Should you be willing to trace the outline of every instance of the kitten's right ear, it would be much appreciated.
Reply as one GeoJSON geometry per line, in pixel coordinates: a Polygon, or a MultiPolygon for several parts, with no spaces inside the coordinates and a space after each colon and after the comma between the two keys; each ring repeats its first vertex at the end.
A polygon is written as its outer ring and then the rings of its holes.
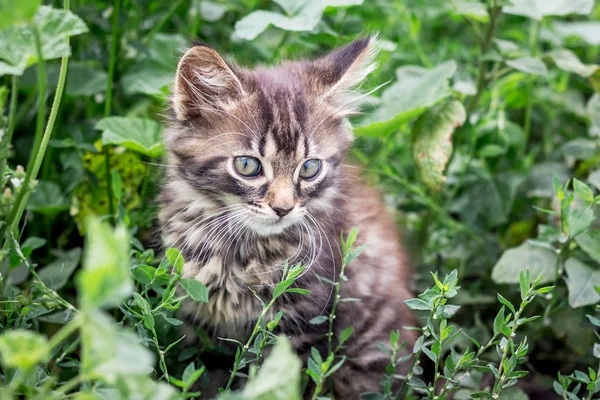
{"type": "Polygon", "coordinates": [[[173,92],[173,108],[177,119],[182,121],[191,119],[207,113],[218,113],[227,104],[242,96],[244,92],[240,81],[232,69],[215,50],[205,45],[198,45],[189,49],[180,60],[177,70],[173,92]]]}

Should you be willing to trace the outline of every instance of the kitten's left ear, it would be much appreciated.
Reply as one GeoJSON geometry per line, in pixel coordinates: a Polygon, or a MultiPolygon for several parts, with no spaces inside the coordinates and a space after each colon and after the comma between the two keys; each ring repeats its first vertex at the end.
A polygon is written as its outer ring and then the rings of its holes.
{"type": "Polygon", "coordinates": [[[355,40],[348,45],[335,51],[324,57],[313,62],[308,71],[313,89],[320,93],[322,98],[332,101],[340,106],[340,113],[352,114],[359,96],[350,90],[362,82],[378,65],[374,60],[377,50],[376,40],[373,36],[355,40]]]}
{"type": "Polygon", "coordinates": [[[205,45],[196,45],[188,50],[181,59],[178,65],[172,99],[173,109],[178,120],[188,120],[201,115],[206,117],[210,115],[220,114],[221,110],[244,94],[241,82],[234,71],[215,50],[205,45]]]}

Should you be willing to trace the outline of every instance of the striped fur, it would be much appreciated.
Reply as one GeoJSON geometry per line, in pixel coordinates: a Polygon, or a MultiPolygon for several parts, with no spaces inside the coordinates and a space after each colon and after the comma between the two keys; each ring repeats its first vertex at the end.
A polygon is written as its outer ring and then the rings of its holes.
{"type": "Polygon", "coordinates": [[[340,262],[340,234],[358,225],[360,232],[358,245],[369,243],[368,249],[347,268],[348,281],[343,285],[342,296],[360,298],[362,302],[341,302],[336,319],[336,332],[352,324],[354,332],[346,350],[349,360],[336,375],[335,390],[342,399],[358,398],[361,392],[378,390],[388,357],[374,346],[377,340],[388,341],[390,331],[413,322],[402,301],[409,297],[409,267],[392,220],[383,209],[378,192],[362,183],[354,167],[342,164],[353,139],[345,117],[355,113],[359,95],[353,90],[373,68],[373,40],[368,38],[358,40],[316,61],[289,62],[272,68],[243,69],[229,65],[212,49],[204,45],[191,47],[180,62],[172,99],[172,119],[167,130],[168,166],[161,198],[162,208],[159,216],[166,245],[179,247],[185,258],[184,276],[200,280],[209,288],[210,304],[187,302],[182,309],[189,323],[205,327],[215,336],[244,340],[262,309],[248,288],[254,289],[262,298],[268,299],[275,284],[281,281],[283,263],[303,263],[309,267],[295,285],[313,291],[309,296],[291,294],[283,296],[274,311],[283,309],[285,314],[280,326],[281,332],[291,337],[297,351],[305,359],[312,346],[323,348],[327,325],[309,325],[310,318],[330,312],[332,301],[332,287],[317,276],[336,281],[340,262]],[[256,157],[262,163],[262,175],[247,179],[236,172],[233,160],[237,156],[256,157]],[[309,159],[321,160],[321,171],[313,180],[304,180],[299,175],[300,166],[309,159]],[[278,208],[292,208],[287,215],[280,217],[274,212],[278,208]]]}

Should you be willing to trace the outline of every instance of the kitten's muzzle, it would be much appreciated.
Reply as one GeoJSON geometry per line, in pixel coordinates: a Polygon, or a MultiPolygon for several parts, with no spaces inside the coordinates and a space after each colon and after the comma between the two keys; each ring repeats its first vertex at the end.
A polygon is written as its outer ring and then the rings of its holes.
{"type": "Polygon", "coordinates": [[[279,217],[283,217],[288,214],[292,211],[294,207],[293,206],[290,208],[284,208],[275,206],[271,206],[272,209],[279,217]]]}

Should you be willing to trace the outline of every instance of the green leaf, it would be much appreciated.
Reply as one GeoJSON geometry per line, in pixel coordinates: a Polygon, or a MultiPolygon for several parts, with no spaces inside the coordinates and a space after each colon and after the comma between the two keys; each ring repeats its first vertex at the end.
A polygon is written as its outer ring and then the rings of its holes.
{"type": "Polygon", "coordinates": [[[569,305],[573,308],[581,307],[598,303],[600,300],[600,294],[597,293],[594,287],[600,285],[600,271],[594,270],[577,259],[571,258],[565,262],[565,269],[568,275],[567,284],[569,295],[569,305]]]}
{"type": "Polygon", "coordinates": [[[457,313],[461,306],[453,305],[443,305],[438,308],[438,315],[442,318],[447,319],[451,318],[457,313]]]}
{"type": "Polygon", "coordinates": [[[444,171],[452,153],[452,136],[454,129],[462,125],[466,119],[466,112],[462,104],[458,100],[446,102],[439,106],[429,109],[415,122],[412,132],[412,152],[422,180],[430,189],[440,190],[445,182],[444,171]]]}
{"type": "Polygon", "coordinates": [[[462,15],[475,20],[482,22],[487,22],[489,19],[489,15],[486,8],[484,4],[478,1],[474,0],[454,0],[450,2],[454,10],[454,14],[458,15],[462,15]]]}
{"type": "Polygon", "coordinates": [[[599,343],[595,343],[593,347],[593,353],[594,357],[599,358],[600,358],[600,345],[599,343]]]}
{"type": "Polygon", "coordinates": [[[3,29],[9,26],[24,23],[30,22],[41,4],[41,0],[0,0],[0,29],[3,29]]]}
{"type": "MultiPolygon", "coordinates": [[[[594,93],[589,100],[586,106],[586,112],[591,122],[591,124],[589,132],[591,136],[600,137],[600,93],[594,93]]],[[[600,170],[595,172],[596,176],[597,176],[596,181],[600,181],[600,170]]],[[[594,185],[600,190],[600,183],[594,185]]],[[[592,179],[592,175],[595,173],[592,173],[588,179],[592,179]]]]}
{"type": "Polygon", "coordinates": [[[83,268],[76,278],[76,282],[81,308],[88,311],[98,308],[113,307],[118,305],[133,292],[133,282],[129,273],[130,260],[129,256],[130,244],[129,234],[123,226],[117,227],[114,231],[96,218],[89,218],[86,224],[86,243],[84,249],[83,268]]]}
{"type": "Polygon", "coordinates": [[[287,16],[276,12],[260,10],[253,12],[236,22],[235,27],[235,34],[242,39],[253,40],[271,25],[286,31],[312,31],[317,25],[321,19],[324,11],[328,7],[337,7],[357,5],[362,3],[362,0],[325,0],[319,1],[299,0],[293,4],[288,1],[279,1],[281,6],[283,3],[285,11],[293,11],[293,16],[287,16]]]}
{"type": "Polygon", "coordinates": [[[182,279],[179,281],[180,285],[193,300],[201,302],[208,303],[208,290],[206,286],[201,282],[195,279],[191,278],[189,279],[182,279]]]}
{"type": "Polygon", "coordinates": [[[147,329],[152,330],[154,329],[155,323],[153,316],[151,314],[147,314],[143,316],[143,319],[144,325],[147,329]]]}
{"type": "Polygon", "coordinates": [[[224,16],[227,11],[227,7],[218,3],[211,1],[205,0],[200,1],[200,14],[203,20],[210,22],[214,22],[220,20],[224,16]]]}
{"type": "Polygon", "coordinates": [[[575,178],[574,177],[573,184],[574,190],[576,195],[581,199],[587,203],[593,203],[594,201],[594,195],[592,189],[584,183],[579,180],[575,178]]]}
{"type": "Polygon", "coordinates": [[[69,209],[69,204],[60,187],[56,183],[49,181],[39,181],[31,194],[26,208],[30,211],[53,217],[59,213],[69,209]]]}
{"type": "Polygon", "coordinates": [[[503,305],[499,311],[494,320],[493,327],[494,335],[498,335],[501,331],[502,326],[504,323],[505,317],[504,310],[505,310],[503,305]]]}
{"type": "Polygon", "coordinates": [[[293,352],[289,341],[287,338],[280,336],[269,357],[267,358],[256,376],[247,383],[242,394],[245,399],[269,400],[298,400],[302,399],[300,385],[301,377],[300,373],[302,364],[297,355],[293,352]]]}
{"type": "Polygon", "coordinates": [[[70,96],[92,96],[106,91],[108,75],[97,63],[78,61],[70,61],[69,66],[65,90],[66,94],[70,96]]]}
{"type": "Polygon", "coordinates": [[[556,280],[556,269],[557,255],[550,250],[526,243],[517,247],[506,250],[502,255],[492,270],[492,280],[497,283],[519,283],[519,273],[526,269],[530,269],[530,275],[535,277],[541,274],[542,278],[541,283],[552,282],[556,280]]]}
{"type": "Polygon", "coordinates": [[[81,257],[81,248],[75,248],[63,253],[54,261],[38,271],[37,272],[40,279],[51,289],[58,290],[65,286],[74,271],[79,264],[81,257]]]}
{"type": "Polygon", "coordinates": [[[158,95],[163,94],[163,89],[172,83],[175,75],[174,71],[168,69],[159,62],[152,60],[142,60],[132,66],[128,71],[121,79],[121,85],[125,94],[130,95],[140,93],[151,95],[158,95]]]}
{"type": "Polygon", "coordinates": [[[594,74],[598,69],[598,65],[587,65],[583,64],[579,58],[572,51],[565,49],[558,49],[560,50],[555,50],[549,53],[549,55],[560,69],[570,72],[575,73],[585,78],[587,78],[594,74]]]}
{"type": "Polygon", "coordinates": [[[583,232],[575,237],[575,241],[582,250],[584,251],[597,262],[600,263],[600,231],[596,230],[588,229],[583,232]]]}
{"type": "MultiPolygon", "coordinates": [[[[56,59],[70,54],[70,49],[68,38],[88,31],[84,22],[77,16],[69,11],[57,10],[47,6],[41,6],[36,13],[33,24],[39,30],[42,44],[42,55],[45,60],[56,59]]],[[[0,59],[6,62],[0,61],[0,75],[7,74],[22,75],[26,67],[36,64],[38,60],[34,37],[29,24],[10,27],[0,31],[0,59]]]]}
{"type": "Polygon", "coordinates": [[[419,116],[429,108],[451,95],[449,80],[455,74],[457,67],[455,61],[448,61],[430,70],[415,66],[403,66],[396,70],[397,81],[391,85],[383,92],[381,105],[371,117],[365,119],[362,124],[354,129],[357,134],[373,136],[384,136],[397,130],[402,124],[419,116]]]}
{"type": "Polygon", "coordinates": [[[18,330],[14,330],[3,333],[0,337],[0,354],[2,357],[2,362],[6,367],[13,368],[19,368],[23,370],[27,370],[39,363],[45,360],[49,353],[48,343],[45,337],[33,331],[18,330]]]}
{"type": "Polygon", "coordinates": [[[584,41],[591,46],[600,46],[600,22],[594,21],[554,21],[553,23],[554,31],[562,38],[573,37],[571,36],[577,37],[584,41]]]}
{"type": "Polygon", "coordinates": [[[524,300],[529,289],[530,285],[530,277],[529,270],[522,270],[519,275],[519,279],[520,289],[521,299],[524,300]]]}
{"type": "Polygon", "coordinates": [[[404,302],[410,309],[415,310],[432,310],[432,306],[423,300],[418,298],[415,298],[404,301],[404,302]]]}
{"type": "Polygon", "coordinates": [[[318,325],[323,323],[328,320],[328,317],[323,315],[320,315],[313,318],[308,322],[313,325],[318,325]]]}
{"type": "MultiPolygon", "coordinates": [[[[508,307],[509,310],[514,314],[516,314],[516,311],[514,307],[511,302],[498,293],[497,296],[498,300],[503,304],[508,307]]],[[[500,330],[502,331],[504,324],[504,323],[500,325],[500,330]]]]}
{"type": "Polygon", "coordinates": [[[140,338],[129,332],[120,330],[112,319],[103,313],[97,311],[89,314],[81,329],[82,348],[81,353],[82,360],[81,373],[90,379],[96,379],[111,384],[124,377],[145,375],[152,371],[155,362],[153,353],[140,343],[140,338]]]}
{"type": "Polygon", "coordinates": [[[163,146],[161,134],[162,130],[160,125],[154,121],[146,119],[118,117],[109,117],[101,120],[96,124],[95,129],[102,131],[102,136],[103,144],[113,144],[122,146],[150,157],[157,157],[163,153],[163,146]]]}
{"type": "Polygon", "coordinates": [[[349,339],[353,332],[353,327],[351,326],[347,326],[349,327],[344,328],[340,334],[339,339],[339,344],[341,345],[347,341],[349,339]]]}
{"type": "Polygon", "coordinates": [[[573,238],[580,234],[588,228],[594,220],[594,213],[592,209],[588,208],[577,208],[570,211],[568,218],[568,232],[569,236],[573,238]]]}
{"type": "Polygon", "coordinates": [[[166,257],[170,265],[174,267],[178,274],[181,274],[183,270],[184,264],[184,259],[180,252],[175,248],[168,248],[165,253],[165,257],[166,257]]]}
{"type": "Polygon", "coordinates": [[[517,70],[530,74],[542,76],[545,76],[549,73],[546,66],[541,59],[532,57],[523,57],[517,59],[511,60],[507,60],[506,64],[517,70]]]}
{"type": "Polygon", "coordinates": [[[572,14],[586,15],[590,13],[594,5],[594,0],[511,0],[512,3],[502,8],[504,13],[518,15],[528,17],[540,21],[547,16],[562,16],[572,14]]]}

